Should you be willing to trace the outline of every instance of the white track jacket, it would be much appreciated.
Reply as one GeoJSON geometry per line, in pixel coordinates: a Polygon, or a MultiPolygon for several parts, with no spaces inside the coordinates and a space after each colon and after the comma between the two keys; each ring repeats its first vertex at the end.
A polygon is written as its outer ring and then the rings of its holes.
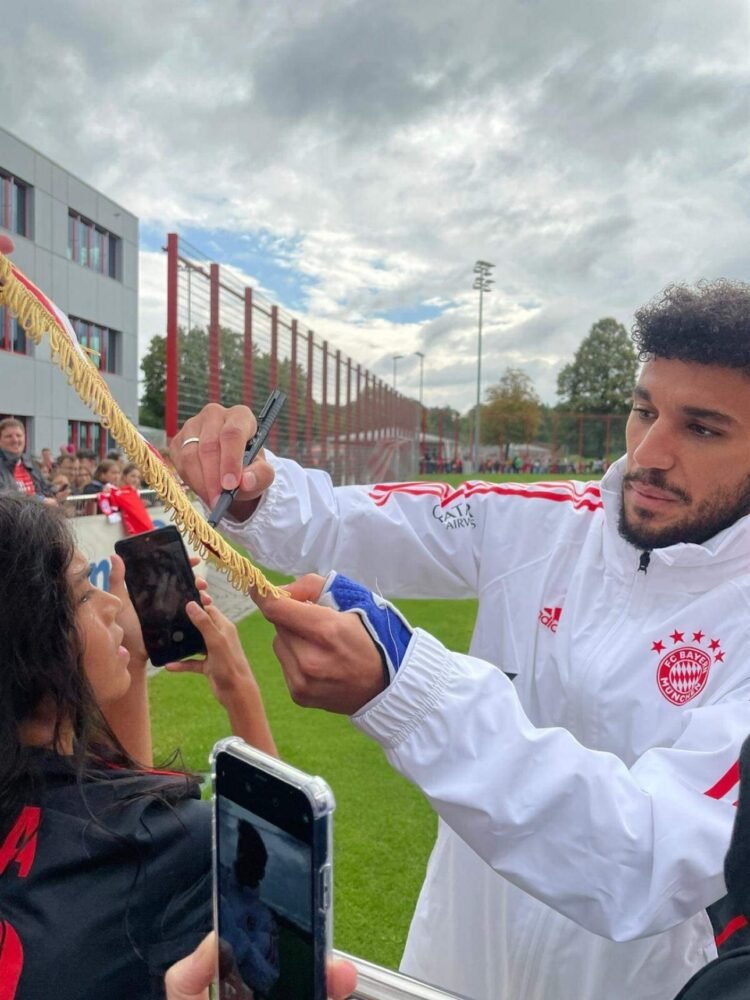
{"type": "Polygon", "coordinates": [[[479,607],[470,656],[455,654],[417,628],[395,682],[356,716],[355,724],[381,744],[392,766],[421,788],[441,818],[440,827],[406,945],[402,971],[476,1000],[670,1000],[693,973],[716,955],[715,934],[726,938],[739,921],[714,929],[705,909],[725,894],[722,868],[734,817],[740,745],[750,730],[750,524],[746,517],[702,546],[683,544],[653,551],[646,571],[638,570],[642,555],[617,534],[623,461],[613,465],[601,483],[465,484],[457,488],[428,483],[333,488],[326,475],[274,457],[277,479],[248,523],[224,526],[263,564],[292,573],[336,569],[388,596],[457,598],[478,595],[479,607]]]}

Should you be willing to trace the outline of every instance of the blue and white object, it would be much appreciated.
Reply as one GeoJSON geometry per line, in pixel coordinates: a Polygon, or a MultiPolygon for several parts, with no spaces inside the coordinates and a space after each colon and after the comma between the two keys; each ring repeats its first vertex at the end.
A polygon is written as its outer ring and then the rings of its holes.
{"type": "Polygon", "coordinates": [[[358,614],[380,653],[388,678],[388,683],[392,682],[403,660],[413,633],[409,624],[403,616],[392,604],[360,584],[333,570],[326,579],[318,604],[343,612],[354,612],[358,614]]]}

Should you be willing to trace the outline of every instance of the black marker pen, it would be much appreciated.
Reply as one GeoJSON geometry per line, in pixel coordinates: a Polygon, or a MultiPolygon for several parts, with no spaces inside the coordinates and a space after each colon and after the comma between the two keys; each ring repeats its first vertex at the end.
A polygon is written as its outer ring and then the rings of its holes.
{"type": "MultiPolygon", "coordinates": [[[[256,456],[262,447],[271,428],[286,399],[286,394],[278,389],[274,389],[268,398],[259,416],[257,429],[255,435],[247,442],[242,462],[243,468],[247,467],[256,456]]],[[[230,507],[240,486],[230,490],[223,490],[208,518],[208,523],[215,528],[230,507]]]]}

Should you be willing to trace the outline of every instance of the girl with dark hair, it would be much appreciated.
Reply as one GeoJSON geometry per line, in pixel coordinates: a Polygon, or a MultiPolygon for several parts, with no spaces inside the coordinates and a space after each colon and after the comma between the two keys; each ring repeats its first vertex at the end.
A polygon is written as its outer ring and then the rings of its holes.
{"type": "MultiPolygon", "coordinates": [[[[153,770],[146,686],[146,656],[138,622],[124,586],[124,566],[113,555],[109,593],[95,588],[88,579],[89,563],[76,548],[62,511],[18,494],[0,495],[0,996],[16,1000],[53,996],[58,1000],[128,1000],[162,996],[165,968],[194,948],[210,927],[210,811],[190,774],[153,770]]],[[[234,627],[203,595],[204,607],[188,604],[188,614],[204,636],[206,659],[170,665],[168,669],[204,673],[216,698],[227,710],[232,731],[267,752],[275,752],[259,693],[234,627]]]]}

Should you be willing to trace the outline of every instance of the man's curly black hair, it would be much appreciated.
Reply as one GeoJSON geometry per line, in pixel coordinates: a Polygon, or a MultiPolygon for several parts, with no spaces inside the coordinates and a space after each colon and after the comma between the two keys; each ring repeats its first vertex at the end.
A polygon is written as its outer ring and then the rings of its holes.
{"type": "Polygon", "coordinates": [[[750,377],[750,284],[722,279],[713,282],[703,281],[693,287],[675,284],[668,286],[661,295],[636,312],[632,337],[641,362],[656,357],[714,365],[741,370],[750,377]]]}

